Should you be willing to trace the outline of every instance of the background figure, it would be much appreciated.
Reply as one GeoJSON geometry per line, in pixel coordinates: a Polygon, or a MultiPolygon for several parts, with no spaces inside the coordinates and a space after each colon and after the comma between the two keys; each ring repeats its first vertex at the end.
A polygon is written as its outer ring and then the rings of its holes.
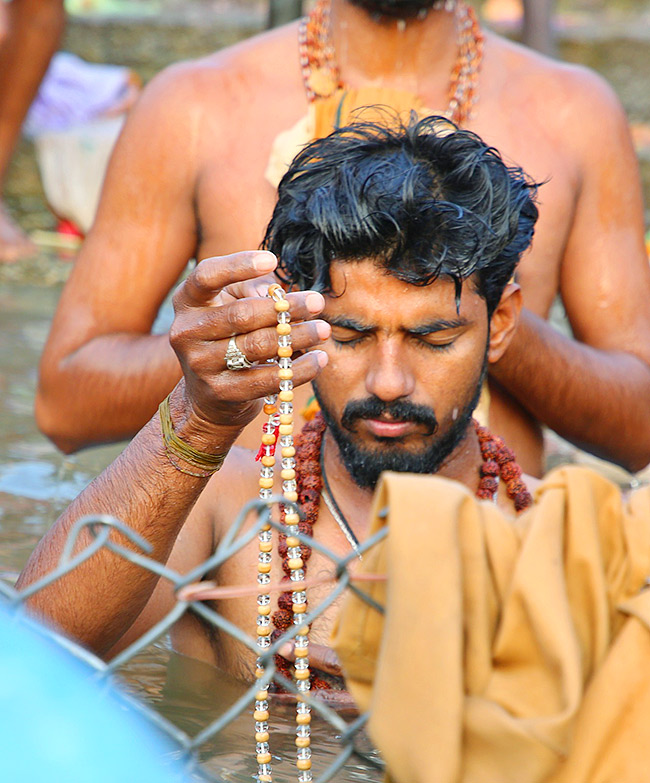
{"type": "Polygon", "coordinates": [[[65,15],[63,0],[14,0],[0,11],[0,262],[11,262],[34,251],[34,246],[10,217],[2,200],[5,180],[10,160],[26,114],[47,69],[52,56],[57,49],[64,29],[65,15]],[[2,38],[3,14],[7,23],[4,39],[2,38]]]}
{"type": "MultiPolygon", "coordinates": [[[[525,44],[549,56],[555,56],[556,52],[555,38],[552,23],[555,0],[519,0],[523,7],[523,20],[522,39],[525,44]]],[[[268,28],[272,28],[289,22],[297,18],[303,13],[301,0],[269,0],[268,28]]]]}
{"type": "Polygon", "coordinates": [[[40,366],[36,411],[39,427],[64,451],[129,437],[150,417],[181,375],[167,336],[151,331],[157,312],[191,258],[202,259],[258,246],[282,169],[309,139],[323,136],[361,107],[379,105],[426,114],[449,112],[545,185],[536,237],[518,272],[525,306],[516,338],[489,375],[490,425],[516,448],[525,471],[540,476],[544,467],[542,423],[573,443],[635,472],[650,461],[650,273],[644,242],[643,210],[636,157],[623,112],[612,90],[590,71],[546,58],[482,28],[468,4],[410,0],[423,13],[418,18],[381,20],[386,8],[400,12],[399,0],[320,0],[305,22],[289,24],[202,58],[166,69],[148,84],[125,126],[108,167],[99,210],[63,292],[40,366]],[[559,293],[575,339],[560,334],[545,322],[559,293]]]}

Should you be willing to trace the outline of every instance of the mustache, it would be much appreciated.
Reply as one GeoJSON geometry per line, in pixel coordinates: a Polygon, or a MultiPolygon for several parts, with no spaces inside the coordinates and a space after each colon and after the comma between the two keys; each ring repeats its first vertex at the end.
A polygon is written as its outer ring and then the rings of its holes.
{"type": "Polygon", "coordinates": [[[382,401],[374,396],[366,399],[351,401],[345,406],[341,420],[342,427],[349,430],[354,430],[355,423],[361,419],[369,419],[382,418],[387,416],[394,420],[405,421],[425,426],[428,434],[433,434],[438,428],[438,421],[433,409],[423,405],[419,405],[406,400],[400,399],[389,402],[382,401]]]}

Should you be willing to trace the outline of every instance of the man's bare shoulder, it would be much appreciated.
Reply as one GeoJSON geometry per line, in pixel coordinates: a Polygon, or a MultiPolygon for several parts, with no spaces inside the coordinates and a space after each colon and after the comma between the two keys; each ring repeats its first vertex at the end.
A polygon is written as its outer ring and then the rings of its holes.
{"type": "Polygon", "coordinates": [[[192,512],[192,517],[202,519],[201,524],[208,524],[214,529],[217,539],[226,531],[241,509],[248,501],[256,499],[259,489],[259,463],[255,462],[255,453],[248,449],[234,446],[230,451],[221,469],[213,477],[203,491],[192,512]]]}
{"type": "Polygon", "coordinates": [[[180,62],[167,67],[154,77],[144,90],[142,99],[151,103],[161,101],[166,107],[183,106],[186,113],[194,105],[208,110],[211,105],[217,107],[226,103],[231,107],[238,96],[254,102],[256,94],[266,94],[289,82],[299,87],[297,58],[291,56],[293,49],[297,47],[297,35],[296,22],[255,36],[201,58],[180,62]]]}
{"type": "Polygon", "coordinates": [[[484,72],[483,85],[489,92],[491,83],[498,85],[498,89],[509,93],[511,109],[517,106],[522,114],[530,111],[531,106],[542,109],[547,117],[559,124],[574,121],[577,116],[584,121],[585,116],[596,118],[603,111],[623,114],[616,93],[603,77],[587,67],[581,65],[559,61],[543,55],[527,47],[494,34],[488,34],[484,72]]]}

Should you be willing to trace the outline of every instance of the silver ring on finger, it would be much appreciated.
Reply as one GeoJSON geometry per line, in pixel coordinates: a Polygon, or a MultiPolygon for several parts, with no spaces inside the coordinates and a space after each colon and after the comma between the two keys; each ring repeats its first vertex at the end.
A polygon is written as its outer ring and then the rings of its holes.
{"type": "Polygon", "coordinates": [[[249,361],[244,352],[239,349],[234,336],[230,338],[225,355],[226,369],[234,371],[246,369],[252,367],[253,363],[249,361]]]}

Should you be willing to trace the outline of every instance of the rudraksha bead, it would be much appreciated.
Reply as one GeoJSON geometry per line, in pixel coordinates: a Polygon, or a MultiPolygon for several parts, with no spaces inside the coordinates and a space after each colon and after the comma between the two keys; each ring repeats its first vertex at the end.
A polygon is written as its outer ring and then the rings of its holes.
{"type": "Polygon", "coordinates": [[[511,462],[515,460],[515,455],[513,451],[508,447],[504,445],[499,447],[496,459],[499,465],[503,465],[506,463],[511,462]]]}
{"type": "Polygon", "coordinates": [[[532,497],[528,491],[518,493],[513,499],[516,511],[520,512],[524,510],[529,507],[532,503],[532,497]]]}
{"type": "Polygon", "coordinates": [[[279,609],[273,613],[272,618],[273,625],[279,630],[283,632],[287,630],[293,624],[293,615],[291,611],[279,609]]]}
{"type": "Polygon", "coordinates": [[[495,477],[499,475],[500,469],[498,463],[494,460],[488,460],[481,465],[480,472],[482,476],[493,476],[495,477]]]}
{"type": "Polygon", "coordinates": [[[507,492],[510,497],[513,498],[517,495],[523,492],[528,492],[527,488],[525,484],[520,478],[516,480],[512,481],[507,484],[507,492]]]}
{"type": "Polygon", "coordinates": [[[479,489],[490,492],[491,498],[498,489],[498,481],[495,477],[491,476],[487,476],[480,479],[479,485],[479,489]]]}
{"type": "Polygon", "coordinates": [[[289,591],[284,593],[281,593],[278,599],[278,607],[282,610],[292,612],[292,595],[289,591]]]}
{"type": "Polygon", "coordinates": [[[320,489],[305,489],[304,491],[300,490],[299,493],[300,502],[304,512],[306,516],[308,512],[307,506],[316,503],[320,503],[320,489]]]}
{"type": "Polygon", "coordinates": [[[306,490],[312,489],[318,491],[320,490],[321,486],[321,480],[319,476],[311,475],[307,475],[302,478],[301,486],[306,490]]]}
{"type": "Polygon", "coordinates": [[[513,461],[509,461],[504,464],[501,469],[500,474],[502,479],[507,482],[517,479],[521,476],[522,472],[520,467],[517,463],[513,461]]]}
{"type": "Polygon", "coordinates": [[[492,491],[485,489],[478,488],[476,493],[476,497],[481,500],[491,500],[494,494],[492,491]]]}
{"type": "Polygon", "coordinates": [[[495,460],[499,450],[496,444],[492,440],[484,443],[480,445],[482,457],[486,461],[490,461],[495,460]]]}

